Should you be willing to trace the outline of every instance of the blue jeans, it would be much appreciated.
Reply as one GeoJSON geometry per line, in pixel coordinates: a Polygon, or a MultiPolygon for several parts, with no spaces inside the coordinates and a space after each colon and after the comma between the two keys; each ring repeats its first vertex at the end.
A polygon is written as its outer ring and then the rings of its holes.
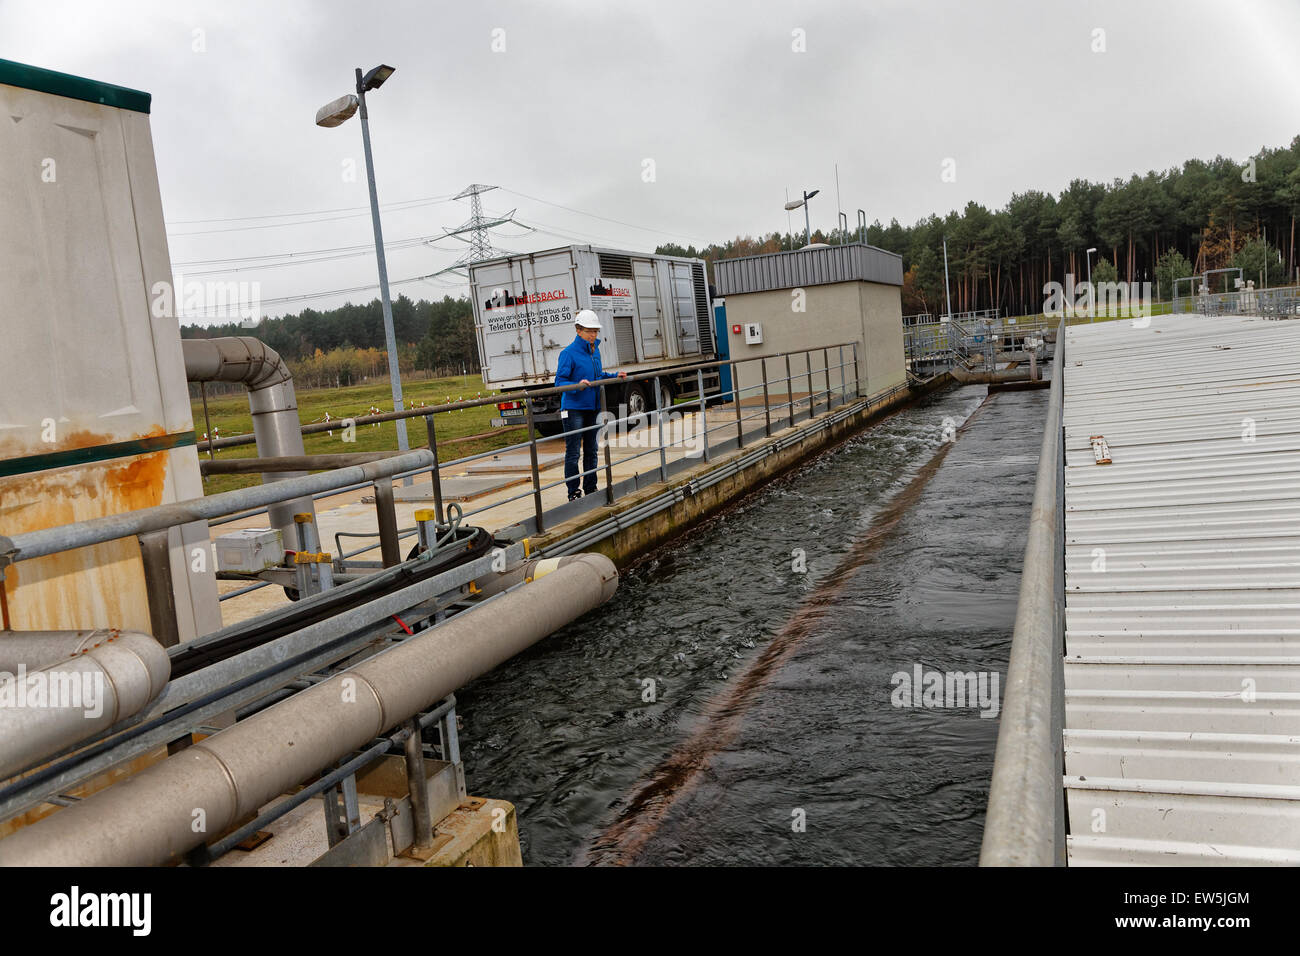
{"type": "Polygon", "coordinates": [[[582,471],[587,472],[581,479],[582,489],[586,495],[597,491],[597,444],[598,430],[591,427],[597,424],[598,411],[570,409],[565,412],[562,420],[565,433],[565,474],[568,492],[571,497],[578,493],[580,485],[578,462],[580,445],[582,452],[582,471]],[[578,435],[578,429],[592,428],[578,435]]]}

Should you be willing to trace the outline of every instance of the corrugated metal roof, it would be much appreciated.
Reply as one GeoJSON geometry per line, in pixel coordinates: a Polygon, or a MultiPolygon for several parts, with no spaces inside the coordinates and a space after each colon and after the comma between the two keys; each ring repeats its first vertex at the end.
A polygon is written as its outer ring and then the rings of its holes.
{"type": "Polygon", "coordinates": [[[863,281],[901,286],[903,281],[902,259],[900,255],[861,243],[839,245],[721,260],[714,262],[714,275],[719,295],[731,295],[774,290],[798,288],[849,281],[863,281]]]}
{"type": "Polygon", "coordinates": [[[1119,321],[1072,327],[1066,334],[1064,387],[1066,545],[1065,782],[1070,813],[1070,864],[1300,863],[1300,321],[1158,316],[1144,329],[1119,321]],[[1097,465],[1090,438],[1104,435],[1113,463],[1097,465]]]}

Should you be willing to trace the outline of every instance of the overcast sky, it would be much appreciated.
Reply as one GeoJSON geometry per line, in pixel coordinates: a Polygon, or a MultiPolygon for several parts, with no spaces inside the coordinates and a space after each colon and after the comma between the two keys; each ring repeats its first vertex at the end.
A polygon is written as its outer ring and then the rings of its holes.
{"type": "MultiPolygon", "coordinates": [[[[328,130],[313,125],[316,108],[352,89],[354,68],[389,63],[398,71],[368,99],[386,244],[438,234],[468,218],[468,202],[445,200],[474,181],[503,187],[483,197],[489,213],[509,212],[538,232],[507,224],[493,238],[501,250],[530,251],[581,241],[647,252],[666,240],[696,245],[787,228],[786,191],[821,188],[811,205],[813,228],[834,228],[837,210],[906,223],[976,201],[995,208],[1029,187],[1058,192],[1075,176],[1104,181],[1220,154],[1243,159],[1264,146],[1285,146],[1300,130],[1300,4],[1292,0],[1078,0],[874,0],[870,2],[755,2],[560,0],[521,2],[336,2],[329,0],[102,2],[87,0],[0,0],[0,57],[139,89],[153,94],[151,123],[174,270],[259,282],[262,300],[376,284],[374,251],[316,264],[267,269],[260,257],[360,246],[372,241],[359,120],[328,130]],[[941,179],[946,159],[955,160],[955,182],[941,179]]],[[[427,275],[451,264],[465,246],[445,238],[390,251],[391,280],[427,275]]],[[[263,306],[271,314],[373,298],[363,292],[263,306]]],[[[394,287],[415,298],[454,294],[465,287],[446,278],[394,287]]]]}

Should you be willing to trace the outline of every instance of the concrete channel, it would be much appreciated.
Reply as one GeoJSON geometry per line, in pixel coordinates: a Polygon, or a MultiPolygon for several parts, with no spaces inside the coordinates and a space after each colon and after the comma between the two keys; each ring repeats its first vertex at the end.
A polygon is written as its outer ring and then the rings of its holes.
{"type": "Polygon", "coordinates": [[[517,809],[525,864],[975,864],[998,724],[996,709],[895,706],[893,678],[915,670],[1004,675],[1026,527],[1023,517],[1033,490],[1045,391],[993,394],[980,386],[954,386],[922,395],[798,464],[626,567],[617,599],[460,691],[467,772],[493,793],[509,794],[517,809]],[[806,572],[793,571],[794,551],[805,552],[806,572]],[[806,829],[792,830],[800,810],[806,829]]]}

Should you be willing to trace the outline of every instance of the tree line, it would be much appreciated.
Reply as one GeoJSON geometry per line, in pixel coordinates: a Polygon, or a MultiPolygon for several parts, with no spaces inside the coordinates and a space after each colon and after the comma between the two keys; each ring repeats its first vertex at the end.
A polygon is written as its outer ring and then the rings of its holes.
{"type": "MultiPolygon", "coordinates": [[[[1300,209],[1300,139],[1297,135],[1288,147],[1266,148],[1244,162],[1220,156],[1208,161],[1190,158],[1179,167],[1104,183],[1075,179],[1058,195],[1037,190],[1014,193],[1004,207],[994,210],[972,201],[942,217],[933,214],[911,226],[876,221],[866,229],[866,242],[904,257],[903,311],[939,313],[945,310],[944,240],[946,236],[952,312],[998,308],[1011,315],[1041,312],[1047,282],[1065,282],[1069,273],[1080,286],[1087,278],[1089,247],[1094,281],[1150,282],[1157,298],[1168,299],[1174,279],[1234,265],[1259,287],[1297,281],[1296,217],[1300,209]]],[[[711,264],[719,259],[796,249],[804,245],[804,232],[741,237],[701,249],[670,244],[655,249],[660,254],[699,257],[711,264]]],[[[859,241],[857,229],[813,232],[812,241],[830,244],[859,241]]],[[[1219,275],[1214,290],[1228,289],[1228,277],[1219,275]]]]}
{"type": "MultiPolygon", "coordinates": [[[[308,309],[277,318],[264,318],[252,329],[235,323],[210,326],[188,325],[181,327],[182,338],[206,338],[240,335],[255,336],[277,351],[286,361],[297,380],[316,385],[351,385],[371,377],[387,375],[388,366],[381,300],[377,298],[366,304],[348,304],[329,310],[308,309]]],[[[391,303],[399,366],[405,373],[417,368],[440,376],[480,370],[470,300],[444,296],[440,301],[417,300],[401,295],[391,303]]]]}

